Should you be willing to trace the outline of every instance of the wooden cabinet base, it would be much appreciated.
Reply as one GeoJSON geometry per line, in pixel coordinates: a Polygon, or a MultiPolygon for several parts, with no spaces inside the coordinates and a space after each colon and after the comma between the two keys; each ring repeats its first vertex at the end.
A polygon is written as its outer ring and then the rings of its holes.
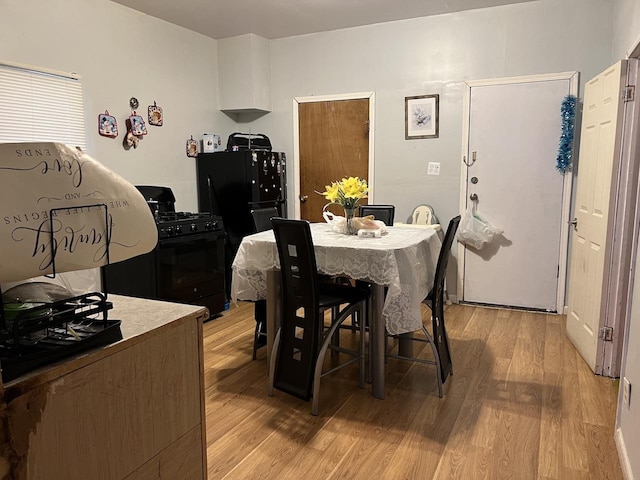
{"type": "Polygon", "coordinates": [[[201,439],[202,432],[200,427],[196,427],[164,450],[130,475],[124,480],[173,480],[177,479],[186,480],[201,480],[207,477],[203,474],[202,451],[201,439]]]}
{"type": "Polygon", "coordinates": [[[120,312],[123,323],[145,325],[144,329],[120,342],[6,385],[5,392],[9,436],[14,452],[13,475],[16,480],[41,480],[202,479],[206,477],[203,381],[202,325],[207,310],[197,307],[123,297],[120,301],[114,299],[114,306],[134,305],[130,312],[126,307],[120,312]]]}

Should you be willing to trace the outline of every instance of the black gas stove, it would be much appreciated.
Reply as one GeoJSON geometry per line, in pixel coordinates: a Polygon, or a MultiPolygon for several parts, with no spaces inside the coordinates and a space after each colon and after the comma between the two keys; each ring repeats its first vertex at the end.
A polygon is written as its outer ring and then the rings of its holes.
{"type": "Polygon", "coordinates": [[[107,290],[112,293],[207,306],[212,315],[222,311],[226,302],[225,287],[225,233],[221,218],[207,213],[175,212],[174,205],[175,199],[169,187],[137,186],[147,201],[156,221],[159,239],[156,248],[150,253],[108,266],[104,268],[107,290]]]}
{"type": "Polygon", "coordinates": [[[155,216],[158,227],[158,233],[159,239],[197,234],[205,232],[215,232],[222,233],[223,231],[221,218],[207,213],[175,212],[157,212],[155,216]]]}

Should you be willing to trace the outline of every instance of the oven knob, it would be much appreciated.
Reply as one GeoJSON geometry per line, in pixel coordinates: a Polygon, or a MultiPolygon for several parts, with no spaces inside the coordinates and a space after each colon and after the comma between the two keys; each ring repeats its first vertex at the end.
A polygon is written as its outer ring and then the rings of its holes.
{"type": "Polygon", "coordinates": [[[209,231],[213,229],[213,224],[210,222],[206,222],[205,227],[205,229],[209,231]]]}
{"type": "Polygon", "coordinates": [[[175,229],[175,233],[177,234],[181,234],[182,232],[182,227],[180,226],[176,226],[175,229]]]}
{"type": "Polygon", "coordinates": [[[172,227],[168,227],[166,230],[166,232],[168,236],[172,236],[174,233],[174,228],[172,227]]]}
{"type": "Polygon", "coordinates": [[[195,224],[191,224],[190,228],[191,232],[194,232],[198,231],[198,226],[195,224]]]}

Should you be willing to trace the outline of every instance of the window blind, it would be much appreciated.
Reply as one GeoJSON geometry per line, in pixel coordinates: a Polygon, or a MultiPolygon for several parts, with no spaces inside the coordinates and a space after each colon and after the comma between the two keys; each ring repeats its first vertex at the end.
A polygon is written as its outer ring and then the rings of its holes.
{"type": "Polygon", "coordinates": [[[0,64],[0,142],[51,141],[65,143],[86,151],[86,143],[82,88],[79,78],[8,65],[0,64]]]}

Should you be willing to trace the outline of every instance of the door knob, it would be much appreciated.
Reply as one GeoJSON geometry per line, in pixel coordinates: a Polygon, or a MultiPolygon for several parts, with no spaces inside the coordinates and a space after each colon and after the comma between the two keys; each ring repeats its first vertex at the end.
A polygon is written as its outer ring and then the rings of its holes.
{"type": "Polygon", "coordinates": [[[471,201],[477,201],[478,199],[478,197],[476,193],[472,193],[469,198],[470,198],[471,201]]]}
{"type": "Polygon", "coordinates": [[[577,231],[577,222],[578,224],[577,218],[573,218],[575,219],[568,221],[568,224],[573,226],[575,231],[577,231]]]}
{"type": "Polygon", "coordinates": [[[299,198],[300,202],[304,203],[305,202],[308,200],[308,196],[306,195],[300,195],[299,198]]]}

